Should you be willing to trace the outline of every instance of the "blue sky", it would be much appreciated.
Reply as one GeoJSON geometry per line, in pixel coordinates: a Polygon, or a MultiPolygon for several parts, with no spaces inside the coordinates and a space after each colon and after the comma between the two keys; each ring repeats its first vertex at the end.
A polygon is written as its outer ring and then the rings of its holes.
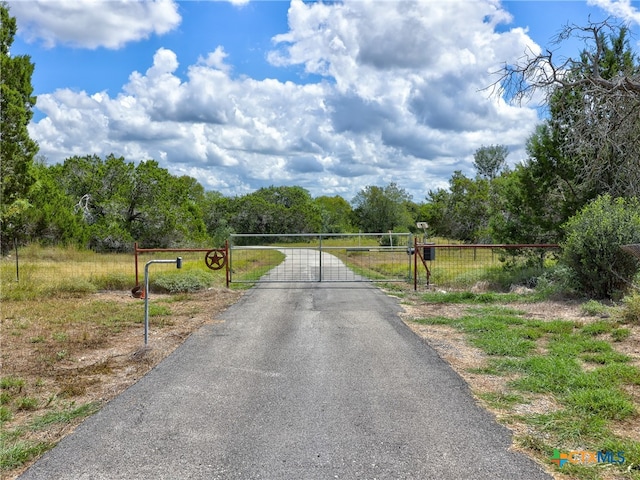
{"type": "MultiPolygon", "coordinates": [[[[429,190],[445,186],[456,169],[473,176],[473,153],[483,145],[502,144],[509,146],[511,165],[526,159],[525,142],[540,121],[537,105],[511,105],[481,90],[494,80],[490,73],[521,56],[525,50],[543,49],[566,23],[581,25],[613,15],[638,30],[640,2],[617,0],[561,1],[428,0],[417,1],[361,0],[319,4],[295,1],[180,1],[20,0],[7,2],[19,28],[11,54],[29,54],[36,66],[32,81],[38,102],[29,133],[40,144],[40,156],[52,164],[74,155],[120,155],[133,162],[154,159],[174,174],[194,176],[206,189],[238,196],[268,185],[299,185],[315,195],[340,195],[349,200],[365,186],[396,183],[422,202],[429,190]]],[[[576,56],[579,43],[563,44],[559,53],[576,56]]],[[[631,43],[637,51],[637,37],[631,43]]]]}

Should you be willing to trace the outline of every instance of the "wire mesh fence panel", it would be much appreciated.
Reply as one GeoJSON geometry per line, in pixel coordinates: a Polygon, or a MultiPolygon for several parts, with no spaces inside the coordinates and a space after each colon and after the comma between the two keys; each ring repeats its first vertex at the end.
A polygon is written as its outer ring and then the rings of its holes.
{"type": "Polygon", "coordinates": [[[559,247],[554,245],[457,245],[420,244],[418,248],[428,248],[434,252],[428,254],[420,252],[425,260],[423,264],[419,259],[416,263],[416,283],[422,285],[427,284],[434,287],[465,289],[475,286],[482,281],[488,284],[501,284],[511,280],[520,278],[524,279],[530,274],[539,273],[544,267],[546,261],[552,260],[559,251],[559,247]]]}
{"type": "MultiPolygon", "coordinates": [[[[104,290],[129,290],[143,281],[145,263],[151,260],[182,258],[182,271],[186,272],[193,269],[203,270],[213,277],[213,284],[224,285],[226,270],[213,271],[205,266],[205,252],[191,252],[187,251],[173,252],[138,252],[137,261],[135,253],[101,253],[69,247],[44,247],[36,245],[29,245],[15,250],[0,260],[0,292],[3,298],[15,298],[52,293],[88,293],[104,290]]],[[[155,264],[153,268],[154,276],[176,271],[176,264],[155,264]]]]}
{"type": "Polygon", "coordinates": [[[103,289],[113,289],[128,285],[133,286],[135,282],[135,269],[132,255],[123,253],[99,254],[91,251],[65,247],[44,247],[33,245],[14,250],[12,254],[2,259],[0,267],[3,295],[17,289],[26,292],[43,292],[49,291],[64,292],[79,292],[103,289]]]}

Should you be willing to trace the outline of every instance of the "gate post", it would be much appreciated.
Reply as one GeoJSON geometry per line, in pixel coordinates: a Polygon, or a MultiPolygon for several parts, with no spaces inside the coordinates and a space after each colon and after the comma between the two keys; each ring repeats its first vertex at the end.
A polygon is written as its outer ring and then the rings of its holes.
{"type": "Polygon", "coordinates": [[[320,235],[319,238],[319,282],[322,282],[322,235],[320,235]]]}
{"type": "Polygon", "coordinates": [[[225,254],[227,259],[226,266],[226,288],[229,288],[230,280],[230,266],[231,260],[230,256],[229,241],[227,238],[225,241],[225,254]]]}
{"type": "Polygon", "coordinates": [[[413,257],[414,263],[414,291],[417,291],[417,257],[418,253],[417,244],[417,237],[414,237],[414,259],[413,257]]]}

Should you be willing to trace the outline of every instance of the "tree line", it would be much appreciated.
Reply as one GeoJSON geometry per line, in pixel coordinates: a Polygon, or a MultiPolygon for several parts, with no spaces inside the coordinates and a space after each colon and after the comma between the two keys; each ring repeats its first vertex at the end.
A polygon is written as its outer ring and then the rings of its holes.
{"type": "Polygon", "coordinates": [[[89,155],[69,157],[61,164],[49,166],[42,162],[35,162],[31,169],[33,182],[23,200],[28,206],[3,229],[3,244],[10,248],[15,238],[21,243],[38,242],[45,244],[72,244],[86,247],[98,252],[118,252],[131,251],[135,241],[145,248],[184,247],[221,245],[230,233],[274,234],[291,233],[326,233],[408,231],[416,221],[410,211],[418,211],[406,192],[393,183],[383,187],[371,186],[362,190],[351,203],[339,196],[322,196],[313,198],[307,190],[298,186],[269,186],[241,196],[226,196],[214,191],[206,191],[196,179],[188,176],[174,176],[152,159],[135,164],[122,157],[89,155]]]}
{"type": "Polygon", "coordinates": [[[219,245],[232,233],[285,233],[414,232],[418,221],[429,223],[429,234],[472,243],[564,243],[579,251],[575,261],[584,263],[584,256],[600,257],[595,246],[640,242],[640,62],[629,45],[628,29],[609,20],[584,27],[566,26],[557,37],[560,42],[573,36],[587,40],[585,49],[559,65],[550,50],[521,59],[520,63],[503,66],[493,87],[496,95],[516,103],[536,93],[546,95],[547,116],[527,141],[527,160],[508,168],[508,149],[503,145],[481,146],[474,154],[475,175],[468,176],[457,170],[449,179],[449,187],[425,191],[424,200],[417,202],[399,185],[365,186],[351,200],[336,196],[312,197],[306,189],[296,186],[269,186],[245,195],[229,197],[213,191],[206,191],[195,178],[173,175],[152,159],[137,164],[112,154],[104,158],[93,155],[68,157],[62,164],[48,165],[37,157],[38,145],[29,137],[27,128],[36,102],[30,80],[35,67],[28,56],[12,56],[10,52],[17,25],[6,4],[0,2],[1,111],[0,162],[0,245],[4,254],[16,243],[75,244],[102,252],[131,251],[134,241],[147,248],[219,245]],[[589,230],[576,240],[574,231],[589,223],[589,230]],[[582,222],[587,215],[596,222],[582,222]]]}

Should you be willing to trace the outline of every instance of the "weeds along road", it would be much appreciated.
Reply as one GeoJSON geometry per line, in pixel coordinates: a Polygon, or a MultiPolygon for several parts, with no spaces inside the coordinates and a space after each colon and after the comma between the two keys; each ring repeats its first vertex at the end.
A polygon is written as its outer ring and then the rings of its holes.
{"type": "Polygon", "coordinates": [[[21,479],[375,479],[551,479],[531,459],[510,450],[511,434],[475,403],[464,381],[398,319],[399,303],[367,283],[309,283],[305,284],[264,284],[249,291],[238,303],[225,312],[220,322],[205,326],[141,380],[103,408],[30,468],[21,479]]]}

